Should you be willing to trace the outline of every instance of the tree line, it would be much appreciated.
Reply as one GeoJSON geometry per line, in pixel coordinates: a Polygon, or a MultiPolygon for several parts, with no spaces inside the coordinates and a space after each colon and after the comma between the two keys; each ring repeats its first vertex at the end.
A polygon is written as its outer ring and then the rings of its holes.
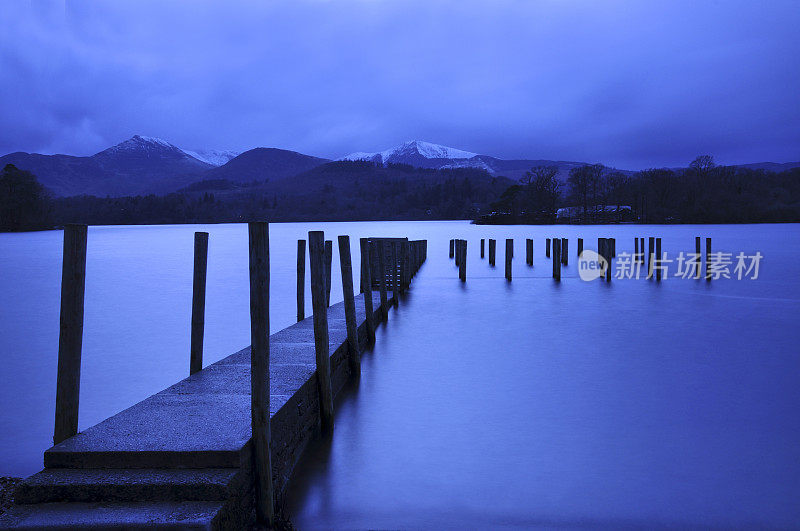
{"type": "Polygon", "coordinates": [[[635,221],[643,223],[721,223],[800,222],[800,167],[780,172],[729,166],[717,166],[710,155],[698,157],[683,169],[649,169],[636,172],[622,172],[597,164],[571,168],[565,184],[557,179],[558,168],[546,166],[532,168],[520,181],[508,187],[490,206],[492,212],[476,219],[480,223],[552,223],[556,222],[599,223],[614,221],[635,221]]]}

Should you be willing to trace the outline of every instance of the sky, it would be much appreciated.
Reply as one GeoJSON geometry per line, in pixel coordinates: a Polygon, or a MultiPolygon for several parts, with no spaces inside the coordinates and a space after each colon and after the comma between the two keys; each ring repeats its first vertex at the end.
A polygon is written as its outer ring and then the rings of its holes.
{"type": "Polygon", "coordinates": [[[411,139],[423,140],[502,158],[526,158],[598,162],[624,169],[685,165],[699,154],[712,154],[719,164],[800,161],[800,0],[670,0],[495,0],[491,1],[387,0],[183,0],[3,0],[0,25],[0,154],[16,151],[89,155],[137,134],[159,137],[187,149],[245,150],[255,147],[278,147],[333,159],[355,151],[379,151],[411,139]]]}

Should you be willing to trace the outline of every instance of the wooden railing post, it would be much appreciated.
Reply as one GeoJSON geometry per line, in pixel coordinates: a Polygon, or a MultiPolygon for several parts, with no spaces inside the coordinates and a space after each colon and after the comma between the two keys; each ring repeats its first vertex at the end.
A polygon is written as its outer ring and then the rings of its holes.
{"type": "Polygon", "coordinates": [[[78,422],[80,377],[84,307],[87,237],[87,225],[68,225],[64,227],[61,290],[60,325],[54,431],[53,442],[57,444],[77,434],[78,422]]]}
{"type": "Polygon", "coordinates": [[[326,274],[325,297],[326,307],[330,307],[330,297],[332,281],[332,240],[326,240],[324,243],[325,270],[326,274]]]}
{"type": "Polygon", "coordinates": [[[512,281],[512,270],[513,248],[513,239],[506,239],[505,256],[505,277],[508,281],[512,281]]]}
{"type": "Polygon", "coordinates": [[[365,272],[365,287],[364,296],[367,328],[368,338],[370,343],[374,342],[375,338],[375,328],[373,302],[372,296],[373,292],[372,287],[370,258],[369,251],[369,242],[367,238],[360,239],[361,259],[361,267],[365,272]]]}
{"type": "Polygon", "coordinates": [[[297,242],[297,322],[304,320],[305,316],[304,310],[305,294],[305,255],[306,241],[300,238],[297,242]]]}
{"type": "MultiPolygon", "coordinates": [[[[349,235],[341,235],[337,237],[340,257],[340,266],[341,272],[347,335],[350,353],[350,364],[351,372],[356,378],[360,378],[360,353],[356,317],[356,311],[354,297],[349,235]]],[[[371,296],[371,290],[366,290],[363,296],[367,297],[371,296]]]]}
{"type": "Polygon", "coordinates": [[[329,336],[327,316],[326,291],[325,244],[323,231],[310,231],[308,235],[314,334],[317,379],[320,403],[320,412],[322,431],[327,434],[333,432],[333,407],[329,352],[329,336]]]}
{"type": "Polygon", "coordinates": [[[202,370],[203,360],[204,320],[206,289],[208,240],[209,234],[205,232],[195,232],[194,245],[194,261],[193,284],[190,349],[190,375],[202,370]]]}
{"type": "Polygon", "coordinates": [[[381,305],[381,309],[385,319],[388,319],[388,302],[386,280],[386,264],[384,244],[383,240],[380,239],[375,242],[378,264],[380,297],[381,305]]]}
{"type": "Polygon", "coordinates": [[[269,251],[268,224],[264,222],[252,222],[248,224],[249,242],[250,309],[251,329],[251,441],[253,453],[253,467],[256,491],[256,513],[258,522],[271,528],[274,524],[274,494],[273,490],[270,443],[270,395],[269,360],[269,251]]]}

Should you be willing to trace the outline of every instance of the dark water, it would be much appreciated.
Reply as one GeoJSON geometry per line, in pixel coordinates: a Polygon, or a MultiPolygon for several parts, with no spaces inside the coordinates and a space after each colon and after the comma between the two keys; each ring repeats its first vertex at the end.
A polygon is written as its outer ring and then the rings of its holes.
{"type": "MultiPolygon", "coordinates": [[[[628,227],[476,227],[463,222],[397,223],[279,224],[271,225],[271,323],[273,332],[295,321],[295,240],[315,228],[329,236],[406,236],[429,239],[429,257],[406,300],[379,331],[374,351],[364,357],[361,384],[338,400],[334,438],[310,451],[291,492],[291,513],[299,528],[439,528],[683,526],[800,527],[800,280],[800,225],[628,227]],[[594,249],[597,236],[616,236],[618,253],[632,250],[634,236],[662,235],[665,253],[693,252],[695,235],[714,236],[714,250],[764,254],[759,280],[705,282],[670,278],[659,285],[643,280],[586,283],[577,278],[574,252],[578,234],[594,249]],[[491,269],[477,256],[479,237],[516,238],[513,283],[503,280],[503,241],[498,242],[498,267],[491,269]],[[559,286],[550,280],[551,262],[544,258],[543,237],[570,236],[570,263],[559,286]],[[461,285],[446,250],[450,237],[469,238],[468,283],[461,285]],[[524,238],[536,238],[534,269],[524,266],[524,238]]],[[[80,420],[82,430],[184,377],[188,372],[193,230],[211,231],[206,326],[206,363],[221,359],[249,342],[246,226],[218,226],[102,227],[90,229],[80,420]]],[[[0,475],[27,475],[38,470],[52,434],[58,328],[61,233],[0,234],[0,475]]],[[[334,261],[332,301],[341,300],[340,277],[334,261]]]]}
{"type": "Polygon", "coordinates": [[[798,314],[800,307],[800,236],[797,225],[717,227],[511,228],[441,227],[453,236],[470,237],[467,284],[459,284],[443,238],[430,244],[429,258],[406,301],[380,330],[374,351],[364,357],[362,381],[337,401],[336,431],[330,441],[316,445],[300,468],[289,499],[293,522],[301,529],[330,528],[731,527],[800,527],[800,336],[798,314]],[[597,234],[616,235],[618,252],[633,250],[632,234],[664,236],[664,252],[693,251],[695,234],[713,235],[715,250],[764,254],[759,279],[711,282],[670,278],[659,285],[643,280],[586,283],[576,278],[573,262],[560,285],[553,283],[540,236],[586,234],[588,248],[594,248],[597,234]],[[514,281],[506,284],[501,266],[492,270],[479,257],[475,238],[488,233],[517,236],[514,281]],[[535,268],[524,266],[524,236],[537,237],[535,268]]]}

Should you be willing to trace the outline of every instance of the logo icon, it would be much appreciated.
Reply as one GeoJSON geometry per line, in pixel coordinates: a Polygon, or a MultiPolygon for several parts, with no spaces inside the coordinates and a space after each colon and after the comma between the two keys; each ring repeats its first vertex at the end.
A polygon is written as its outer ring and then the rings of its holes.
{"type": "Polygon", "coordinates": [[[608,265],[607,260],[596,252],[585,248],[580,255],[578,261],[578,269],[579,277],[585,281],[591,281],[600,278],[604,273],[608,265]]]}

